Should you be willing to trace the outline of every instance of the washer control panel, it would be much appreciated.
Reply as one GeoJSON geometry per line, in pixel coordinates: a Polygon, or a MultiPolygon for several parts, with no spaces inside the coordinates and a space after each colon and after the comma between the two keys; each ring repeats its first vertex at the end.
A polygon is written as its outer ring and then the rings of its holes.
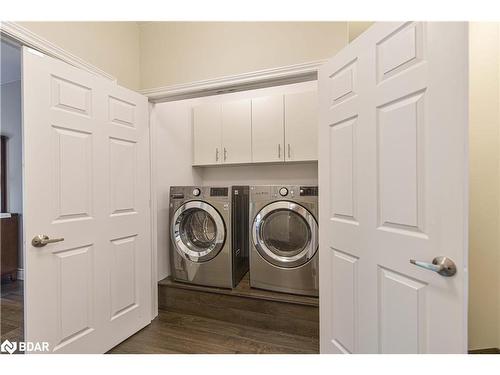
{"type": "Polygon", "coordinates": [[[282,187],[281,189],[280,187],[279,194],[283,197],[287,196],[289,191],[288,190],[286,187],[282,187]]]}
{"type": "Polygon", "coordinates": [[[196,197],[200,196],[201,192],[199,188],[194,188],[192,192],[192,195],[196,197]]]}
{"type": "Polygon", "coordinates": [[[228,188],[226,187],[214,187],[210,188],[210,196],[213,197],[227,197],[228,195],[228,188]]]}

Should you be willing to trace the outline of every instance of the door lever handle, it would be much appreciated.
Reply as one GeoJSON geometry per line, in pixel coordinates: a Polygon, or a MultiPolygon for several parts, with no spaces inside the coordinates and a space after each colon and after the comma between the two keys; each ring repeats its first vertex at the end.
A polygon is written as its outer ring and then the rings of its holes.
{"type": "Polygon", "coordinates": [[[36,235],[32,240],[32,245],[35,247],[43,247],[48,244],[50,243],[54,243],[64,241],[64,238],[59,238],[51,239],[46,235],[36,235]]]}
{"type": "Polygon", "coordinates": [[[455,263],[451,259],[447,257],[442,256],[438,256],[433,259],[432,263],[423,262],[412,259],[410,259],[410,263],[422,268],[435,272],[441,275],[441,276],[450,277],[456,274],[457,270],[455,263]]]}

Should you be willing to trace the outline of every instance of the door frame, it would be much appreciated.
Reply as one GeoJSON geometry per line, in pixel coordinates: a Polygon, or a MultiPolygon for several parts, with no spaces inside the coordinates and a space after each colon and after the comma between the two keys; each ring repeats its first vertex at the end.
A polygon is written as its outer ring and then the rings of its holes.
{"type": "MultiPolygon", "coordinates": [[[[25,28],[14,22],[0,22],[0,39],[5,42],[21,47],[25,46],[43,54],[60,60],[70,65],[91,73],[95,75],[116,83],[117,79],[104,71],[25,28]]],[[[151,223],[150,233],[151,239],[151,315],[150,319],[153,320],[158,314],[158,292],[157,269],[157,217],[156,213],[153,209],[156,205],[157,197],[154,183],[156,182],[156,164],[154,156],[156,151],[154,139],[156,135],[155,127],[152,126],[154,110],[153,103],[149,103],[149,109],[148,125],[149,143],[150,186],[150,202],[149,206],[151,223]]],[[[23,265],[23,271],[25,268],[26,248],[24,245],[25,240],[24,225],[23,226],[22,241],[23,265]]],[[[23,147],[22,153],[23,161],[25,149],[23,147]]],[[[23,191],[25,179],[23,170],[23,191]]],[[[24,130],[24,123],[20,124],[24,130]]],[[[24,279],[27,275],[24,272],[24,279]]],[[[25,292],[22,297],[25,298],[25,292]]],[[[26,300],[23,305],[26,306],[26,300]]],[[[136,90],[139,94],[144,95],[136,90]]]]}

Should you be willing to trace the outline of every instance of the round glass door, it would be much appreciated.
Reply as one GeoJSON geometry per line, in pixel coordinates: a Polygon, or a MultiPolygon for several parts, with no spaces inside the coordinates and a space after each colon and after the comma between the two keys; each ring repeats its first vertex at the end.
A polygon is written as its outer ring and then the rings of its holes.
{"type": "Polygon", "coordinates": [[[186,259],[196,262],[202,262],[207,261],[215,257],[223,247],[225,241],[226,235],[225,225],[221,216],[214,207],[205,202],[197,201],[191,201],[182,205],[175,213],[172,219],[171,233],[177,252],[186,259]]]}
{"type": "Polygon", "coordinates": [[[257,250],[262,257],[274,265],[287,268],[296,267],[304,264],[313,257],[318,248],[318,228],[316,220],[308,210],[296,203],[285,201],[281,201],[272,203],[264,207],[256,216],[253,224],[252,237],[257,250]]]}

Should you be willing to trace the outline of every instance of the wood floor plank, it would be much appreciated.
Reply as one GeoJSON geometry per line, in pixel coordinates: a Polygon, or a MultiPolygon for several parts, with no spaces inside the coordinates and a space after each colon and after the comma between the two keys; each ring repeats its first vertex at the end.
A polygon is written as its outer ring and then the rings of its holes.
{"type": "Polygon", "coordinates": [[[23,307],[24,303],[23,298],[23,282],[19,280],[15,282],[8,281],[1,284],[0,311],[1,322],[0,327],[0,339],[3,340],[8,339],[11,341],[22,341],[24,336],[23,332],[24,326],[24,311],[23,307]]]}
{"type": "Polygon", "coordinates": [[[271,343],[277,346],[295,351],[317,353],[319,344],[318,338],[295,335],[255,328],[253,329],[248,329],[248,326],[244,326],[211,319],[209,324],[206,323],[207,320],[194,315],[180,314],[169,312],[169,314],[161,314],[159,317],[161,323],[174,324],[183,328],[192,328],[197,330],[214,334],[222,332],[226,335],[236,338],[243,338],[247,340],[251,340],[262,343],[271,343]]]}
{"type": "Polygon", "coordinates": [[[172,311],[201,316],[212,319],[216,319],[238,324],[245,324],[253,327],[285,332],[305,336],[319,336],[319,315],[317,321],[304,320],[299,317],[277,317],[271,314],[261,313],[250,311],[243,309],[230,308],[223,305],[215,305],[196,303],[175,298],[172,298],[168,304],[162,307],[172,311]]]}
{"type": "Polygon", "coordinates": [[[276,354],[285,353],[295,354],[302,353],[318,353],[319,349],[318,340],[305,337],[290,335],[283,333],[264,330],[192,315],[160,310],[158,317],[148,326],[111,350],[109,353],[192,353],[206,354],[215,353],[221,354],[226,353],[272,353],[276,354]]]}

